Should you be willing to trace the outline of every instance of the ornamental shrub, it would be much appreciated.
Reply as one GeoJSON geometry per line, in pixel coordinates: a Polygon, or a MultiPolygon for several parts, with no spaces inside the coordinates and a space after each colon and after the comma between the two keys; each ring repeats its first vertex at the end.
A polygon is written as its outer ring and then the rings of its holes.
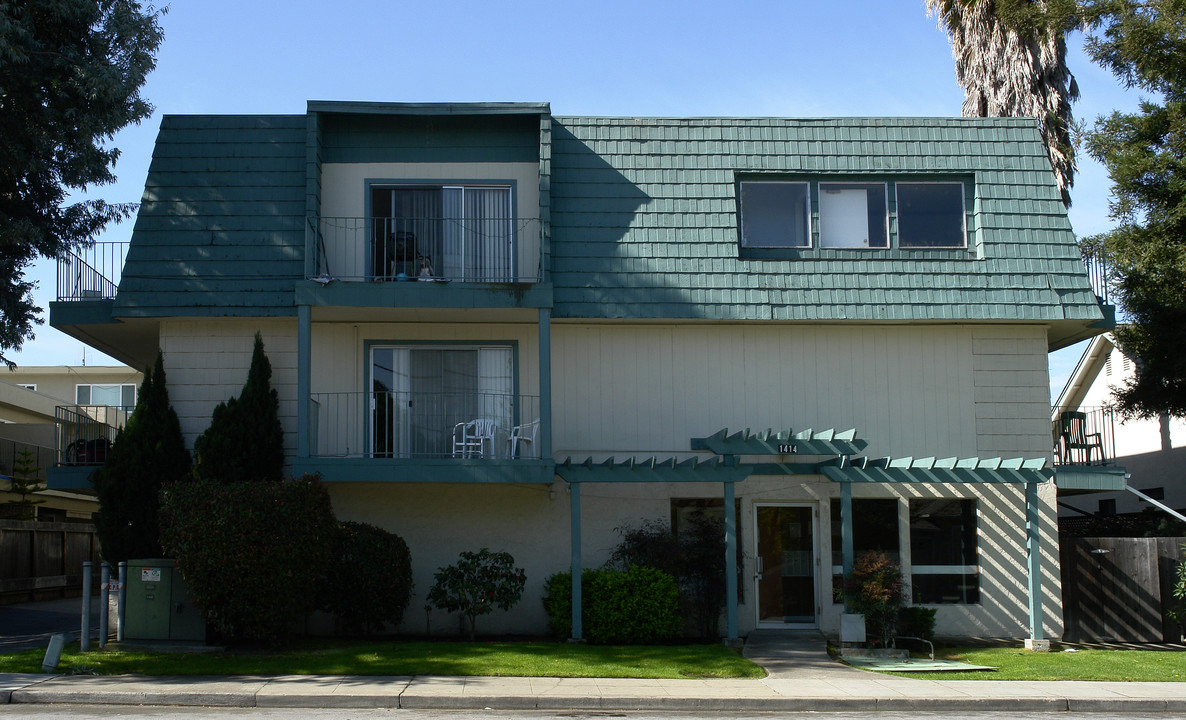
{"type": "Polygon", "coordinates": [[[283,431],[279,416],[278,392],[270,386],[272,370],[260,334],[256,332],[252,358],[247,380],[239,396],[219,405],[214,409],[210,426],[194,443],[195,463],[193,473],[197,479],[229,483],[256,481],[279,482],[283,477],[284,458],[283,431]]]}
{"type": "Polygon", "coordinates": [[[400,536],[369,524],[344,521],[337,526],[327,573],[322,588],[322,608],[335,615],[341,628],[352,634],[368,634],[380,631],[387,625],[394,628],[400,624],[411,598],[413,583],[410,553],[407,544],[400,536]]]}
{"type": "Polygon", "coordinates": [[[302,614],[317,607],[318,588],[326,575],[336,525],[326,490],[315,477],[308,476],[291,482],[226,484],[207,481],[175,484],[162,490],[161,539],[165,551],[174,557],[196,603],[204,609],[207,622],[227,640],[273,642],[285,638],[302,614]]]}
{"type": "Polygon", "coordinates": [[[170,404],[162,355],[159,351],[154,367],[146,371],[137,398],[136,406],[108,451],[104,463],[92,476],[99,504],[96,524],[103,560],[114,563],[136,558],[156,558],[162,555],[159,521],[159,494],[162,487],[188,479],[191,462],[182,434],[178,417],[170,404]]]}
{"type": "Polygon", "coordinates": [[[491,553],[486,547],[477,552],[462,551],[456,564],[438,569],[434,576],[434,584],[428,594],[428,601],[434,607],[450,612],[459,612],[469,620],[470,640],[474,640],[476,633],[476,619],[478,615],[489,614],[496,607],[507,610],[518,602],[522,595],[525,584],[525,570],[513,567],[515,559],[507,552],[491,553]]]}
{"type": "Polygon", "coordinates": [[[845,581],[849,611],[864,614],[868,641],[872,647],[879,643],[883,647],[890,647],[893,638],[897,633],[899,614],[905,599],[905,585],[899,564],[880,551],[867,551],[856,556],[851,574],[845,581]]]}
{"type": "Polygon", "coordinates": [[[904,636],[915,637],[933,641],[936,615],[936,609],[919,606],[907,606],[900,609],[898,620],[899,633],[904,636]]]}
{"type": "Polygon", "coordinates": [[[1179,625],[1181,629],[1186,630],[1186,542],[1180,547],[1183,559],[1178,561],[1174,576],[1174,583],[1170,594],[1174,599],[1167,613],[1171,619],[1179,625]]]}
{"type": "MultiPolygon", "coordinates": [[[[592,644],[644,644],[670,640],[678,635],[682,627],[679,611],[680,601],[679,587],[670,573],[634,564],[625,571],[608,568],[590,569],[582,571],[582,635],[592,644]]],[[[553,632],[562,637],[571,637],[571,573],[558,573],[548,578],[545,584],[544,606],[553,632]]]]}

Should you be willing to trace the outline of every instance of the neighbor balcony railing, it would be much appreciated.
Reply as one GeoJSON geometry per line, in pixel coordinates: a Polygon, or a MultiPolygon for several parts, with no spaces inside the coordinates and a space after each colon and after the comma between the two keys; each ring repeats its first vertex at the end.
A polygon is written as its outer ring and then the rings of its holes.
{"type": "Polygon", "coordinates": [[[313,393],[311,398],[310,449],[312,457],[344,457],[391,459],[406,458],[526,459],[539,457],[539,396],[502,393],[382,392],[313,393]],[[489,432],[476,433],[475,421],[488,421],[489,432]]]}
{"type": "Polygon", "coordinates": [[[1052,412],[1052,434],[1056,464],[1077,466],[1098,465],[1110,465],[1115,463],[1115,410],[1107,407],[1085,407],[1072,410],[1052,412]]]}
{"type": "Polygon", "coordinates": [[[443,281],[493,283],[532,283],[540,280],[540,221],[536,218],[515,218],[467,219],[431,217],[397,218],[322,217],[309,219],[308,226],[316,259],[310,278],[322,280],[377,281],[443,281]]]}
{"type": "Polygon", "coordinates": [[[103,463],[119,429],[123,427],[133,408],[114,407],[103,405],[58,406],[55,410],[55,452],[57,465],[99,465],[103,463]]]}
{"type": "Polygon", "coordinates": [[[1081,252],[1091,287],[1101,304],[1110,305],[1108,282],[1108,270],[1107,258],[1102,248],[1081,247],[1081,252]]]}
{"type": "Polygon", "coordinates": [[[103,242],[69,252],[58,261],[57,284],[57,301],[71,301],[115,298],[129,244],[125,242],[103,242]]]}

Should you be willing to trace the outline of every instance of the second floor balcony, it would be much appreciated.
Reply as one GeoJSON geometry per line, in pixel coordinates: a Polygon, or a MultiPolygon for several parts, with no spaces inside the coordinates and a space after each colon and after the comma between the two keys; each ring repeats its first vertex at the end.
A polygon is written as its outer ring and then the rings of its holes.
{"type": "Polygon", "coordinates": [[[406,217],[322,217],[309,219],[310,246],[315,253],[314,262],[307,264],[311,279],[374,282],[538,283],[541,279],[540,222],[537,218],[410,216],[406,217]]]}
{"type": "Polygon", "coordinates": [[[102,405],[71,405],[56,407],[55,412],[55,464],[59,466],[97,466],[103,464],[120,428],[124,426],[134,407],[117,407],[102,405]]]}
{"type": "Polygon", "coordinates": [[[56,297],[58,301],[73,301],[111,299],[115,297],[129,246],[128,242],[99,242],[90,246],[69,251],[58,261],[56,297]]]}
{"type": "Polygon", "coordinates": [[[1114,410],[1106,407],[1083,407],[1076,409],[1055,412],[1052,418],[1052,435],[1056,464],[1067,466],[1095,466],[1114,465],[1116,457],[1114,424],[1114,410]]]}

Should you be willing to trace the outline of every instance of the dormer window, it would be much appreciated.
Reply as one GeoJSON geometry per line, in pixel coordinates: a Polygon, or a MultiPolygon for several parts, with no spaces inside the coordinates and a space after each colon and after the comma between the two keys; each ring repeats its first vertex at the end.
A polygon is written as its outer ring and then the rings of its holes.
{"type": "Polygon", "coordinates": [[[742,247],[751,248],[811,248],[809,183],[803,182],[764,182],[742,182],[740,191],[742,247]]]}
{"type": "Polygon", "coordinates": [[[900,182],[896,184],[899,248],[961,248],[966,246],[965,225],[964,187],[962,183],[948,182],[900,182]]]}

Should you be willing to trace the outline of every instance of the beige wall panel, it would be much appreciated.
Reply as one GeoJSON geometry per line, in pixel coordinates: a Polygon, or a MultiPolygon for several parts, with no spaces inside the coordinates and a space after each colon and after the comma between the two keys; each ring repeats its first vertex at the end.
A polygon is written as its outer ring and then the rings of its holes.
{"type": "Polygon", "coordinates": [[[187,446],[192,448],[194,439],[208,428],[215,405],[240,393],[247,378],[256,332],[260,332],[272,369],[271,385],[279,395],[279,412],[285,435],[284,444],[289,456],[295,451],[297,355],[297,329],[296,320],[261,319],[222,319],[166,320],[161,323],[161,344],[172,404],[178,415],[187,446]]]}
{"type": "MultiPolygon", "coordinates": [[[[321,216],[327,218],[365,218],[367,205],[367,180],[375,180],[439,182],[486,181],[515,181],[513,192],[516,213],[519,220],[518,266],[523,273],[534,273],[539,265],[539,222],[521,222],[539,218],[539,163],[327,163],[322,165],[322,191],[321,216]]],[[[368,255],[366,247],[348,247],[342,244],[332,244],[326,248],[329,266],[337,276],[357,277],[365,274],[368,255]]],[[[360,237],[366,240],[365,231],[360,237]]]]}
{"type": "Polygon", "coordinates": [[[870,455],[974,454],[976,445],[970,331],[965,328],[754,326],[681,325],[675,326],[554,324],[553,349],[555,444],[557,455],[687,452],[689,438],[705,436],[726,427],[733,430],[857,428],[858,436],[871,442],[870,455]]]}
{"type": "Polygon", "coordinates": [[[973,358],[977,437],[977,454],[984,456],[1025,457],[1052,457],[1052,443],[1048,408],[1049,388],[1048,362],[1043,329],[1039,327],[1013,327],[975,326],[973,330],[973,358]]]}

